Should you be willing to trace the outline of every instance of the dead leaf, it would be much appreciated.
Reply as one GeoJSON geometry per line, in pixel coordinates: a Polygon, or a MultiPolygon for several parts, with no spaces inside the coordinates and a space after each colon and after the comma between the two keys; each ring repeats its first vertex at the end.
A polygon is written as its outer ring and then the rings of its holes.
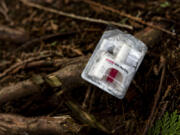
{"type": "Polygon", "coordinates": [[[52,21],[54,20],[51,20],[50,23],[52,30],[57,31],[58,30],[59,26],[52,21]]]}

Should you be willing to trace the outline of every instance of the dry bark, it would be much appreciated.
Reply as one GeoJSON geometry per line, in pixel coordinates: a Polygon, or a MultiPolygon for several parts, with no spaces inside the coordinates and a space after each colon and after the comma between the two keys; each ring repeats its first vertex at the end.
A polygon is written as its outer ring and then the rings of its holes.
{"type": "Polygon", "coordinates": [[[78,125],[80,124],[75,123],[71,117],[67,115],[55,117],[46,117],[30,118],[26,118],[21,116],[6,114],[0,114],[0,135],[42,135],[61,135],[72,134],[76,134],[81,130],[82,126],[78,125]]]}

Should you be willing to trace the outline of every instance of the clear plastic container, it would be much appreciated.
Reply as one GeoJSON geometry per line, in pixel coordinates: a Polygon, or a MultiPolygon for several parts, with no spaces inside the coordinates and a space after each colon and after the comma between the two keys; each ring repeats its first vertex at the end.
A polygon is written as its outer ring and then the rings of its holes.
{"type": "Polygon", "coordinates": [[[105,31],[100,40],[97,46],[87,64],[81,75],[83,79],[84,79],[93,84],[101,89],[118,98],[121,99],[125,96],[127,90],[135,74],[143,59],[145,54],[147,51],[147,47],[144,43],[137,39],[133,36],[129,34],[124,33],[117,29],[113,29],[115,30],[109,30],[105,31]]]}

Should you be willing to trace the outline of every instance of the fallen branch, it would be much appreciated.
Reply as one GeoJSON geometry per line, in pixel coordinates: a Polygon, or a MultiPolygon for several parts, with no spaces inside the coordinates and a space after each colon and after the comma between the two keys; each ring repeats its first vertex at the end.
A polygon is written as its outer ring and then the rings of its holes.
{"type": "Polygon", "coordinates": [[[10,28],[6,26],[0,25],[0,40],[4,40],[11,41],[17,43],[23,43],[29,39],[29,37],[27,33],[22,29],[16,29],[10,28]]]}
{"type": "Polygon", "coordinates": [[[124,24],[121,24],[113,21],[109,21],[105,20],[92,18],[88,17],[79,16],[71,13],[68,13],[54,9],[43,6],[39,4],[34,3],[27,0],[20,0],[22,3],[30,7],[32,7],[43,10],[49,12],[57,14],[63,16],[68,17],[79,20],[91,22],[103,24],[110,25],[108,24],[113,25],[120,27],[125,28],[132,30],[133,28],[132,26],[124,24]]]}
{"type": "Polygon", "coordinates": [[[27,118],[20,116],[16,115],[4,114],[0,114],[0,134],[3,135],[24,135],[29,134],[34,135],[32,134],[39,135],[65,135],[70,133],[73,134],[78,134],[83,126],[78,125],[80,124],[75,123],[71,117],[67,115],[54,117],[45,117],[31,118],[27,118]]]}
{"type": "Polygon", "coordinates": [[[162,27],[161,27],[157,25],[155,25],[149,22],[147,22],[138,17],[133,16],[122,11],[120,11],[118,10],[105,5],[103,5],[99,3],[89,0],[84,0],[82,1],[87,3],[103,9],[110,11],[114,13],[116,13],[123,17],[126,17],[132,20],[145,25],[150,27],[164,32],[170,35],[174,36],[177,34],[172,32],[171,32],[162,27]]]}

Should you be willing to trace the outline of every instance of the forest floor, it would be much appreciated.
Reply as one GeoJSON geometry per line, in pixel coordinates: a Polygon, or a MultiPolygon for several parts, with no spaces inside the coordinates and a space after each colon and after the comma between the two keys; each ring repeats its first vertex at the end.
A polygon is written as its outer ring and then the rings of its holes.
{"type": "MultiPolygon", "coordinates": [[[[116,0],[98,0],[92,3],[87,0],[28,0],[28,1],[61,11],[81,16],[100,19],[108,21],[113,21],[125,25],[133,27],[133,29],[123,27],[119,27],[119,29],[134,35],[148,27],[156,31],[162,33],[157,38],[152,35],[147,38],[153,39],[152,44],[148,44],[148,51],[141,65],[132,82],[124,99],[120,100],[95,87],[90,84],[82,85],[78,85],[72,90],[63,94],[62,102],[53,103],[48,100],[56,93],[60,93],[61,88],[57,87],[51,87],[47,84],[40,85],[43,89],[41,92],[16,98],[10,101],[8,100],[0,105],[0,113],[7,114],[15,114],[30,118],[42,116],[49,116],[70,115],[78,123],[85,124],[78,120],[77,116],[70,110],[65,102],[67,97],[77,104],[87,112],[91,114],[105,127],[116,135],[126,134],[127,135],[141,134],[147,128],[151,127],[156,119],[160,119],[166,111],[171,112],[177,110],[180,114],[180,88],[179,84],[180,76],[180,23],[180,0],[174,0],[116,0]],[[117,10],[135,17],[135,18],[129,17],[118,13],[110,9],[117,9],[117,10]],[[145,25],[142,20],[138,21],[137,18],[142,18],[146,23],[145,25]],[[104,8],[102,5],[106,5],[110,10],[104,8]],[[161,26],[162,30],[154,27],[161,26]],[[94,5],[101,2],[101,5],[94,5]]],[[[1,0],[0,5],[0,91],[11,86],[12,89],[16,87],[16,83],[39,76],[46,76],[57,71],[65,65],[58,66],[49,62],[64,59],[69,60],[87,56],[91,54],[96,46],[101,36],[108,26],[98,22],[91,22],[83,20],[74,19],[70,17],[63,16],[56,13],[28,5],[18,0],[1,0]]],[[[95,131],[90,132],[89,130],[84,134],[91,134],[95,131]]],[[[145,30],[140,36],[147,34],[145,30]]],[[[0,103],[1,101],[1,91],[0,93],[0,103]]]]}

